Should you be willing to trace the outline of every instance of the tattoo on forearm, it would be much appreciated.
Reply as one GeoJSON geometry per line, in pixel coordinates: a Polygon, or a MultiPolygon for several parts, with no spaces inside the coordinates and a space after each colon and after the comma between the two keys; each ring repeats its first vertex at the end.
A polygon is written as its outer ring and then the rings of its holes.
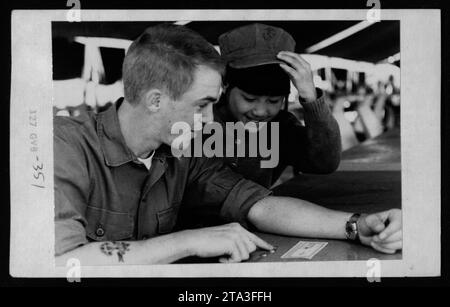
{"type": "Polygon", "coordinates": [[[117,250],[117,254],[119,262],[124,262],[123,255],[128,251],[130,251],[129,247],[131,243],[124,242],[120,242],[112,241],[110,242],[106,242],[102,244],[101,244],[100,248],[103,253],[109,256],[111,256],[115,250],[116,252],[117,250]]]}

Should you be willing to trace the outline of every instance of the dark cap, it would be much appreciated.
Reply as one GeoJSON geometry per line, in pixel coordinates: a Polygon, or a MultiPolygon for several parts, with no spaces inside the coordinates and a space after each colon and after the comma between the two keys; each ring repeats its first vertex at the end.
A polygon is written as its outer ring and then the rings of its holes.
{"type": "Polygon", "coordinates": [[[219,38],[219,43],[222,56],[230,67],[237,68],[245,68],[267,64],[284,63],[276,58],[277,54],[281,51],[289,51],[294,52],[295,46],[295,41],[292,36],[281,28],[270,26],[263,24],[256,23],[237,28],[223,34],[219,38]]]}
{"type": "Polygon", "coordinates": [[[236,69],[228,66],[226,73],[225,81],[231,88],[235,86],[249,94],[267,96],[282,96],[289,95],[290,91],[290,80],[288,74],[277,64],[268,64],[266,65],[260,65],[252,67],[236,69]]]}

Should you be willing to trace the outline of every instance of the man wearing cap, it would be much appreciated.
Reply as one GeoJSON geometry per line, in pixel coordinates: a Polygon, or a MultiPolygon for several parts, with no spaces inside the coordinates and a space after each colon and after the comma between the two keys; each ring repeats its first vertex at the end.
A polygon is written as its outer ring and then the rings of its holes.
{"type": "Polygon", "coordinates": [[[273,168],[260,168],[261,157],[226,157],[227,162],[233,169],[246,177],[268,188],[274,183],[288,165],[293,166],[296,171],[307,173],[326,174],[336,170],[340,161],[341,145],[339,127],[328,106],[321,90],[314,87],[310,65],[299,55],[294,53],[295,42],[291,35],[280,28],[256,23],[237,28],[223,34],[219,38],[221,54],[227,65],[225,80],[226,91],[219,103],[214,106],[215,120],[224,124],[228,122],[279,122],[279,164],[273,168]],[[304,127],[292,113],[287,111],[287,100],[290,90],[290,80],[298,91],[299,99],[304,111],[304,127]]]}

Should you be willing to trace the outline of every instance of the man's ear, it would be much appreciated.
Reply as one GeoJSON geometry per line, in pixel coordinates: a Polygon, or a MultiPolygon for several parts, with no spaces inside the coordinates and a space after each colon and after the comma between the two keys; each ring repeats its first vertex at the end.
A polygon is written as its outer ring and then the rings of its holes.
{"type": "Polygon", "coordinates": [[[144,99],[144,103],[147,109],[151,112],[157,112],[160,108],[162,93],[159,89],[153,89],[146,92],[144,99]]]}

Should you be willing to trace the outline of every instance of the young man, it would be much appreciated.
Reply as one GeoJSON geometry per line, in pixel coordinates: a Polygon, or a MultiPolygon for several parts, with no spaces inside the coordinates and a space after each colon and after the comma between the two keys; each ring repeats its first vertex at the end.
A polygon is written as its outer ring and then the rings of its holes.
{"type": "Polygon", "coordinates": [[[104,112],[73,118],[54,118],[55,197],[55,252],[58,264],[64,264],[67,259],[74,257],[80,260],[82,265],[137,264],[169,263],[188,256],[209,257],[222,256],[221,262],[239,262],[248,258],[250,253],[259,248],[269,250],[273,247],[244,228],[250,224],[262,231],[289,235],[356,239],[358,234],[361,242],[384,252],[392,253],[401,248],[401,214],[399,210],[391,210],[376,214],[360,216],[329,210],[301,200],[285,197],[272,197],[269,190],[233,172],[217,159],[174,157],[169,149],[176,136],[171,133],[172,125],[177,122],[186,122],[193,126],[194,113],[202,113],[204,120],[212,120],[212,104],[219,99],[223,67],[219,55],[209,43],[196,33],[182,26],[161,25],[149,28],[130,46],[123,63],[123,77],[125,97],[104,112]],[[173,232],[182,197],[188,189],[198,194],[198,206],[222,216],[229,224],[213,227],[173,232]],[[354,226],[351,232],[345,232],[347,222],[354,226]]]}

